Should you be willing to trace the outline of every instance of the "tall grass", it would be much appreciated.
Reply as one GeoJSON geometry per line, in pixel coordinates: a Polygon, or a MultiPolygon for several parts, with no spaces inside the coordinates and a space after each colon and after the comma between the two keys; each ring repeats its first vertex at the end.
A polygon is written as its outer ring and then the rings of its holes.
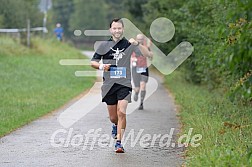
{"type": "Polygon", "coordinates": [[[10,38],[2,37],[0,39],[1,48],[0,46],[0,95],[0,136],[2,136],[21,126],[26,124],[35,119],[53,110],[58,108],[71,99],[90,87],[91,87],[95,79],[94,77],[84,78],[76,77],[73,73],[77,70],[90,70],[90,67],[76,66],[62,66],[58,63],[60,59],[73,58],[86,58],[79,51],[53,39],[51,40],[44,40],[33,38],[31,50],[29,49],[10,38]]]}
{"type": "Polygon", "coordinates": [[[193,128],[194,134],[201,134],[202,138],[198,147],[192,147],[190,144],[186,150],[186,165],[194,167],[211,166],[228,166],[233,167],[248,166],[252,166],[252,107],[250,106],[235,105],[228,100],[224,95],[216,91],[210,92],[203,87],[190,84],[183,79],[184,78],[182,72],[177,71],[172,74],[165,77],[165,83],[169,89],[173,92],[176,102],[180,105],[179,114],[181,118],[183,126],[183,132],[187,133],[189,128],[193,128]]]}

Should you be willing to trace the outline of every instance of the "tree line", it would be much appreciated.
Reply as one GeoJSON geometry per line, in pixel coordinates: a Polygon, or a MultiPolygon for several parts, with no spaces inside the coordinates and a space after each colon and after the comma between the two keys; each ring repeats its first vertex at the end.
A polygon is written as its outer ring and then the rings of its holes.
{"type": "MultiPolygon", "coordinates": [[[[72,32],[77,29],[83,30],[88,29],[108,29],[111,18],[118,17],[124,17],[130,19],[137,27],[150,36],[149,28],[153,20],[159,17],[165,17],[171,20],[175,24],[176,32],[172,40],[164,44],[153,42],[166,53],[170,52],[174,48],[182,41],[188,41],[193,44],[194,48],[193,55],[184,63],[183,68],[186,74],[185,78],[189,81],[198,84],[206,85],[210,90],[220,88],[233,101],[252,102],[252,96],[252,25],[251,21],[252,15],[252,1],[248,0],[145,0],[105,0],[101,1],[97,0],[52,0],[53,6],[48,12],[47,16],[48,22],[47,27],[51,32],[57,22],[61,23],[65,31],[65,37],[72,40],[81,40],[85,37],[75,37],[72,32]]],[[[26,27],[26,19],[31,19],[31,27],[42,26],[43,19],[43,15],[38,8],[39,0],[24,0],[20,1],[12,0],[1,0],[0,11],[0,28],[22,28],[26,27]]]]}
{"type": "Polygon", "coordinates": [[[145,32],[149,34],[149,26],[154,19],[158,17],[167,17],[174,23],[176,30],[174,38],[165,44],[156,43],[164,52],[168,53],[177,45],[183,41],[188,41],[193,44],[194,48],[193,55],[185,62],[183,67],[186,74],[186,79],[192,83],[206,85],[211,90],[216,89],[220,89],[224,95],[234,102],[239,102],[251,104],[252,100],[252,23],[252,1],[246,0],[190,0],[186,1],[180,0],[142,0],[140,1],[130,1],[131,11],[131,18],[136,20],[140,27],[145,28],[145,32]]]}

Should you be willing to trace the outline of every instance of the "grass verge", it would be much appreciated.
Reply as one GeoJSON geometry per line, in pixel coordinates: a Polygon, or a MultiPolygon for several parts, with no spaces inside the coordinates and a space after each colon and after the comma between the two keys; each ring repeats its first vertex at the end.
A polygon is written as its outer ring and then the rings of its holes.
{"type": "Polygon", "coordinates": [[[234,167],[252,166],[252,106],[247,106],[235,105],[228,100],[224,95],[214,91],[210,92],[202,86],[193,85],[185,81],[182,72],[177,71],[165,77],[165,84],[173,94],[176,102],[180,107],[179,115],[183,125],[183,133],[188,133],[189,128],[193,128],[193,135],[198,134],[202,134],[202,139],[198,143],[201,144],[197,147],[192,147],[192,143],[190,143],[186,150],[186,166],[198,167],[207,166],[227,166],[234,167]]]}
{"type": "Polygon", "coordinates": [[[19,127],[24,125],[41,116],[60,107],[65,103],[85,90],[91,87],[96,78],[92,77],[76,77],[74,74],[76,70],[91,70],[91,68],[86,66],[63,66],[59,64],[59,59],[76,58],[85,58],[79,51],[63,43],[59,42],[54,39],[48,40],[44,40],[33,38],[32,43],[32,48],[30,49],[21,45],[16,41],[10,38],[4,37],[0,37],[0,79],[0,95],[0,137],[10,132],[19,127]]]}

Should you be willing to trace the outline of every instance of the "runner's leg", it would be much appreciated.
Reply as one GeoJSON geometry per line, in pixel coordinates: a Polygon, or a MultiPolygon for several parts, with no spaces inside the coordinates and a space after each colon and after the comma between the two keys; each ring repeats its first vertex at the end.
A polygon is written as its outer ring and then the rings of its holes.
{"type": "Polygon", "coordinates": [[[146,82],[145,81],[141,81],[140,84],[141,96],[140,94],[141,98],[141,103],[143,103],[146,93],[146,82]]]}
{"type": "Polygon", "coordinates": [[[137,101],[138,99],[138,97],[140,89],[140,80],[141,74],[136,72],[136,68],[134,68],[136,67],[132,68],[132,77],[134,85],[134,90],[135,92],[134,97],[134,101],[137,101]]]}
{"type": "Polygon", "coordinates": [[[126,111],[128,103],[128,101],[126,100],[119,100],[117,106],[117,114],[118,118],[117,131],[117,140],[121,140],[123,138],[123,134],[125,130],[126,126],[126,111]]]}
{"type": "Polygon", "coordinates": [[[118,124],[118,120],[117,109],[117,104],[113,105],[107,105],[107,108],[109,113],[110,121],[116,125],[118,124]]]}

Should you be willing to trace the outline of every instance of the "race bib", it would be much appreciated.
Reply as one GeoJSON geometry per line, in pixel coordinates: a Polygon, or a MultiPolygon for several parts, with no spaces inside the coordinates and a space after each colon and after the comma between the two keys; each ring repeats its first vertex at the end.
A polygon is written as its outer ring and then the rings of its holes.
{"type": "Polygon", "coordinates": [[[136,70],[137,73],[142,73],[146,72],[146,68],[144,67],[137,67],[136,70]]]}
{"type": "Polygon", "coordinates": [[[126,78],[126,67],[110,67],[110,78],[126,78]]]}

